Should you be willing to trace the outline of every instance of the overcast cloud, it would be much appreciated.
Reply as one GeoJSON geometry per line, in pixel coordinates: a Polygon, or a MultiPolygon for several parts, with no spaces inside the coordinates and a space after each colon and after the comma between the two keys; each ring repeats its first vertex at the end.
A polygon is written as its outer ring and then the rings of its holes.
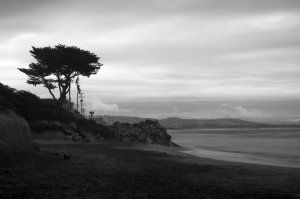
{"type": "Polygon", "coordinates": [[[29,52],[32,46],[40,47],[59,44],[74,45],[91,51],[101,57],[101,61],[104,65],[98,74],[90,78],[82,80],[82,88],[85,93],[86,109],[107,114],[122,115],[129,114],[139,116],[150,115],[156,117],[172,116],[193,117],[242,117],[246,119],[256,119],[293,121],[300,118],[300,65],[300,0],[152,0],[88,0],[84,1],[74,0],[25,0],[1,0],[0,5],[0,82],[19,89],[29,90],[43,97],[51,97],[43,87],[36,88],[25,84],[26,76],[18,71],[16,67],[27,67],[33,60],[29,52]],[[191,102],[206,102],[201,109],[194,106],[195,111],[190,110],[191,102]],[[264,103],[269,100],[277,102],[271,109],[264,103]],[[246,107],[243,103],[250,99],[256,101],[246,107]],[[142,102],[144,106],[136,106],[137,102],[142,102]],[[224,110],[224,99],[228,107],[224,110]],[[158,113],[155,107],[161,107],[158,113]],[[164,103],[165,109],[160,105],[164,103]],[[210,103],[212,99],[215,103],[210,103]]]}

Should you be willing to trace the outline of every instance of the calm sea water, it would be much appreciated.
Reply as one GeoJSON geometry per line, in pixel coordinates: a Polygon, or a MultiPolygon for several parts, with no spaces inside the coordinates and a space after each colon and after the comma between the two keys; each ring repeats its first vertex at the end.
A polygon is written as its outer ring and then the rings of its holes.
{"type": "Polygon", "coordinates": [[[188,150],[186,152],[197,156],[222,160],[240,162],[260,164],[279,166],[295,167],[300,168],[300,129],[291,128],[289,129],[283,129],[276,128],[272,129],[215,129],[177,130],[168,130],[168,132],[172,137],[172,141],[182,146],[187,147],[188,150]]]}

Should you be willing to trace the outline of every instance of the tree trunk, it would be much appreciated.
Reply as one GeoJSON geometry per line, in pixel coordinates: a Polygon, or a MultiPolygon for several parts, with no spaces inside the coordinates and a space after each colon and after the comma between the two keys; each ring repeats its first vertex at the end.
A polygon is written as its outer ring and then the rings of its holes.
{"type": "Polygon", "coordinates": [[[70,80],[69,87],[69,102],[71,102],[71,82],[70,80]]]}
{"type": "Polygon", "coordinates": [[[60,95],[59,102],[60,106],[62,106],[63,107],[66,101],[66,99],[67,91],[66,93],[67,88],[63,86],[62,85],[62,89],[60,95]]]}

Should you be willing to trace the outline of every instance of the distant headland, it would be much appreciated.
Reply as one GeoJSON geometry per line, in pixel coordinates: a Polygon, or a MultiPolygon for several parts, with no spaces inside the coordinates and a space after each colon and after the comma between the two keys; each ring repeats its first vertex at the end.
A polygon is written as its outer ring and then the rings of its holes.
{"type": "Polygon", "coordinates": [[[128,123],[132,124],[147,120],[147,119],[158,120],[163,127],[167,129],[197,129],[197,128],[201,129],[224,128],[287,128],[300,127],[300,124],[271,124],[252,122],[236,118],[229,118],[207,119],[184,119],[176,117],[169,117],[164,119],[146,118],[139,117],[123,116],[114,116],[105,115],[101,116],[95,116],[94,119],[96,122],[101,123],[113,124],[115,122],[128,123]]]}

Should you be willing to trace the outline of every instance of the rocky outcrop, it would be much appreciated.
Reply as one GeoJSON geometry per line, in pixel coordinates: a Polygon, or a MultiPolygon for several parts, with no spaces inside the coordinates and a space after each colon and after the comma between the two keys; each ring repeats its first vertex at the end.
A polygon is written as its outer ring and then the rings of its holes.
{"type": "MultiPolygon", "coordinates": [[[[171,142],[171,136],[167,134],[167,132],[165,128],[161,126],[159,122],[155,120],[146,120],[139,123],[132,124],[116,122],[110,126],[106,126],[107,129],[99,128],[94,128],[90,128],[91,131],[83,131],[76,123],[66,124],[53,121],[36,121],[30,125],[32,129],[34,138],[41,139],[64,139],[68,141],[79,142],[91,142],[95,140],[102,140],[101,131],[103,135],[103,129],[108,134],[106,138],[116,139],[120,141],[129,142],[138,142],[152,144],[157,144],[169,146],[175,146],[177,145],[171,142]]],[[[94,124],[89,124],[84,127],[88,130],[87,126],[92,127],[94,124]]]]}
{"type": "Polygon", "coordinates": [[[68,141],[81,142],[81,141],[88,142],[92,142],[95,138],[95,137],[92,133],[86,132],[79,128],[78,128],[76,123],[72,123],[66,124],[55,121],[49,121],[44,120],[40,121],[36,121],[30,124],[30,126],[33,132],[33,137],[36,139],[64,139],[68,141]]]}
{"type": "Polygon", "coordinates": [[[146,143],[153,144],[168,145],[166,146],[174,145],[171,141],[171,136],[167,134],[167,133],[166,129],[162,127],[158,121],[154,120],[145,120],[147,121],[142,121],[139,123],[134,124],[115,122],[112,126],[113,130],[113,134],[112,136],[121,141],[129,141],[146,143]]]}

